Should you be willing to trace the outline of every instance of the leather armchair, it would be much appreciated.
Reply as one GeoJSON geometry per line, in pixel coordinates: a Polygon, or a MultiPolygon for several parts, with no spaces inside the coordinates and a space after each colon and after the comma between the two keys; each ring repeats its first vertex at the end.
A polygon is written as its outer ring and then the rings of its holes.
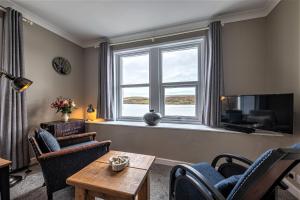
{"type": "Polygon", "coordinates": [[[171,170],[170,177],[170,200],[222,200],[267,199],[265,200],[275,199],[275,194],[274,189],[278,186],[283,189],[287,189],[287,186],[281,181],[300,161],[300,143],[287,148],[271,149],[264,153],[254,162],[242,157],[229,154],[223,154],[215,158],[211,165],[207,163],[199,163],[191,165],[177,165],[171,170]],[[222,160],[226,161],[217,167],[217,163],[222,160]]]}
{"type": "Polygon", "coordinates": [[[47,153],[43,153],[40,148],[35,137],[36,136],[29,137],[29,140],[33,148],[36,157],[42,169],[43,175],[45,180],[45,184],[47,188],[47,192],[48,198],[50,200],[53,198],[53,193],[57,191],[66,187],[66,179],[92,162],[108,152],[111,141],[105,141],[99,142],[95,140],[96,133],[87,133],[79,134],[57,138],[57,140],[61,147],[61,150],[47,153]]]}

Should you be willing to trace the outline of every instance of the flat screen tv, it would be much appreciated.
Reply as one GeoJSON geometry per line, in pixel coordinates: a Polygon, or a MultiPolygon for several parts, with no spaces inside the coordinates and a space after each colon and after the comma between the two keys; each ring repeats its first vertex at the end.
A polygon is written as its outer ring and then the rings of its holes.
{"type": "Polygon", "coordinates": [[[293,94],[266,94],[262,95],[250,95],[228,96],[221,96],[221,108],[222,112],[221,117],[221,124],[225,126],[234,126],[255,129],[256,131],[261,130],[284,133],[293,134],[293,94]]]}

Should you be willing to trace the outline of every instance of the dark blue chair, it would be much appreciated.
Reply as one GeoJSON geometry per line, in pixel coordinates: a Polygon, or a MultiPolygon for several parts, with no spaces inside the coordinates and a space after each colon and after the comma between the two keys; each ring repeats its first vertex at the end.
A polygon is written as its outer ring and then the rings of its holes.
{"type": "Polygon", "coordinates": [[[48,200],[53,200],[53,193],[64,188],[68,186],[66,183],[66,179],[108,152],[110,147],[111,141],[102,141],[100,142],[95,140],[96,134],[95,132],[89,133],[84,133],[67,136],[56,138],[50,133],[45,130],[41,129],[37,129],[34,136],[30,136],[29,140],[32,145],[36,158],[40,165],[42,170],[45,181],[45,185],[47,188],[47,192],[48,200]]]}
{"type": "Polygon", "coordinates": [[[170,176],[170,200],[239,200],[250,199],[248,200],[265,199],[275,199],[275,188],[278,186],[284,189],[288,188],[281,180],[300,162],[300,143],[287,148],[271,149],[264,153],[254,162],[242,157],[229,154],[223,154],[215,158],[211,165],[207,163],[200,163],[191,165],[178,165],[172,168],[170,176]],[[222,160],[226,160],[217,168],[217,163],[222,160]]]}

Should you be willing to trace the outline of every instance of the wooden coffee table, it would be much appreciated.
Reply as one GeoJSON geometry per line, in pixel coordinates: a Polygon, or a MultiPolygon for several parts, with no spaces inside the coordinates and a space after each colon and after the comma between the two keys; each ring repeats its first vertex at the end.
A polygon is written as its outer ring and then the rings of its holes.
{"type": "Polygon", "coordinates": [[[75,187],[75,200],[88,200],[95,199],[95,197],[98,197],[109,200],[134,200],[137,196],[139,200],[149,200],[149,170],[155,159],[155,157],[153,156],[117,151],[109,151],[108,153],[98,159],[67,179],[67,184],[71,185],[75,187]],[[108,159],[113,156],[117,156],[118,155],[125,155],[130,158],[130,162],[129,166],[120,172],[113,172],[109,164],[108,159]]]}

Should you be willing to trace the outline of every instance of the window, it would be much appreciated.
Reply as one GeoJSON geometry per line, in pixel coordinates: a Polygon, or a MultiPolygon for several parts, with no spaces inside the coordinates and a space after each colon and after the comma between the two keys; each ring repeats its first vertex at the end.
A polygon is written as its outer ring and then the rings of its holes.
{"type": "Polygon", "coordinates": [[[142,53],[131,54],[120,57],[120,88],[121,106],[119,111],[121,116],[134,117],[138,117],[143,116],[144,113],[148,112],[149,108],[149,52],[140,52],[142,53]]]}
{"type": "Polygon", "coordinates": [[[117,83],[117,116],[119,120],[126,119],[139,120],[147,112],[151,109],[161,113],[164,121],[199,121],[199,111],[200,67],[202,63],[202,59],[204,39],[202,38],[196,40],[150,47],[146,48],[122,51],[115,52],[116,81],[117,83]]]}

